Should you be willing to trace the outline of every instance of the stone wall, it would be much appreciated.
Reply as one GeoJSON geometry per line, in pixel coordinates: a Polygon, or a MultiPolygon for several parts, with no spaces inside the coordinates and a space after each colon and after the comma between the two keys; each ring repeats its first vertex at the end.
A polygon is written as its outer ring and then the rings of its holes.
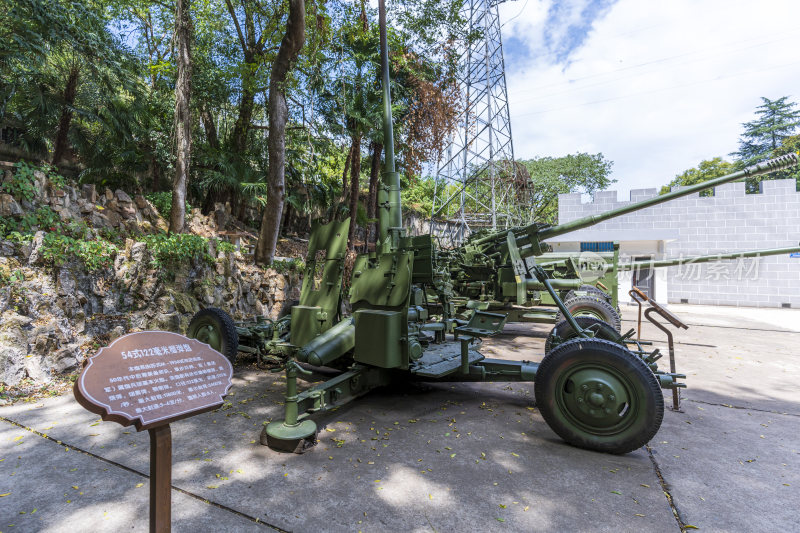
{"type": "MultiPolygon", "coordinates": [[[[648,233],[669,230],[678,236],[665,244],[665,257],[674,257],[797,246],[800,241],[800,196],[794,180],[770,180],[761,182],[761,194],[745,194],[745,183],[739,182],[717,186],[713,196],[701,197],[697,193],[604,222],[592,228],[599,231],[638,232],[640,240],[646,240],[648,233]]],[[[670,267],[667,271],[668,302],[685,302],[698,304],[779,307],[800,307],[800,258],[792,258],[787,254],[753,260],[736,260],[685,267],[670,267]]],[[[631,190],[629,201],[617,201],[617,191],[597,191],[592,202],[582,203],[580,194],[567,194],[559,196],[559,222],[563,223],[582,217],[607,211],[655,196],[657,189],[631,190]]],[[[568,233],[561,240],[570,238],[568,233]]]]}
{"type": "MultiPolygon", "coordinates": [[[[76,371],[85,357],[117,337],[129,332],[151,329],[184,332],[194,313],[205,307],[219,307],[237,318],[261,314],[276,319],[286,305],[299,297],[300,281],[298,272],[281,273],[259,267],[240,253],[218,253],[214,240],[209,240],[209,254],[215,258],[213,264],[200,260],[168,269],[155,269],[146,243],[128,237],[111,267],[89,272],[77,258],[59,267],[46,265],[41,252],[45,231],[38,231],[30,243],[22,244],[0,239],[0,300],[0,383],[14,386],[27,377],[35,383],[46,383],[54,375],[76,371]]],[[[101,228],[112,228],[120,235],[136,236],[166,228],[166,223],[149,202],[141,196],[131,197],[122,190],[97,192],[93,186],[56,188],[39,172],[36,185],[37,197],[31,202],[16,199],[7,194],[0,195],[0,216],[17,216],[45,205],[56,211],[64,221],[83,219],[94,234],[101,228]]],[[[225,229],[225,214],[221,205],[213,215],[205,218],[196,208],[187,218],[187,229],[208,238],[225,229]]]]}
{"type": "MultiPolygon", "coordinates": [[[[13,386],[26,377],[37,383],[46,383],[53,375],[76,370],[85,358],[99,347],[128,332],[151,329],[184,332],[193,314],[203,307],[219,307],[237,318],[262,314],[276,319],[284,307],[299,296],[300,283],[297,274],[282,274],[250,265],[238,254],[219,254],[214,265],[189,264],[169,273],[151,268],[148,251],[143,243],[128,240],[126,248],[117,256],[114,267],[90,273],[79,263],[70,263],[52,270],[46,270],[30,262],[36,251],[34,246],[26,255],[0,256],[0,272],[19,272],[24,280],[0,287],[0,382],[13,386]]],[[[0,242],[0,249],[8,250],[10,242],[0,242]]]]}

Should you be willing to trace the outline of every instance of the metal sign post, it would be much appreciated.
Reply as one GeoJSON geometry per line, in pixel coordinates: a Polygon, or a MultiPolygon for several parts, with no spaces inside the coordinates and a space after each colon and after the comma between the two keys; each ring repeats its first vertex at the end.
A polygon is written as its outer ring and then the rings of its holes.
{"type": "Polygon", "coordinates": [[[77,401],[89,411],[99,414],[103,420],[117,422],[124,426],[135,425],[138,432],[147,428],[150,438],[150,533],[168,533],[171,529],[171,487],[172,441],[169,423],[220,407],[231,386],[233,368],[227,358],[206,344],[174,333],[158,331],[134,333],[121,337],[89,359],[75,384],[74,393],[77,401]]]}

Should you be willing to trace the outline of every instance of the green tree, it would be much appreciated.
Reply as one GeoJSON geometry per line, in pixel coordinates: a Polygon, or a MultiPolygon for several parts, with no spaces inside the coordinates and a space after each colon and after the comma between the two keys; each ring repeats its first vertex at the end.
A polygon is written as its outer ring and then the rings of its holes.
{"type": "MultiPolygon", "coordinates": [[[[672,187],[681,186],[689,186],[708,181],[715,178],[729,174],[735,171],[734,164],[724,160],[720,157],[716,157],[712,159],[702,161],[697,167],[689,169],[677,175],[669,184],[662,187],[660,194],[664,194],[670,191],[672,187]]],[[[700,193],[704,196],[711,196],[711,191],[707,190],[700,193]]]]}
{"type": "Polygon", "coordinates": [[[192,50],[192,34],[190,14],[190,0],[177,0],[176,5],[175,30],[175,36],[177,55],[177,76],[175,88],[175,110],[174,115],[176,140],[175,173],[173,180],[169,230],[173,233],[180,233],[184,232],[186,194],[191,161],[192,123],[190,106],[191,98],[192,50]]]}
{"type": "MultiPolygon", "coordinates": [[[[118,95],[126,91],[129,103],[138,96],[135,61],[107,29],[108,19],[102,7],[94,2],[76,3],[63,1],[47,2],[40,0],[16,0],[7,7],[0,9],[0,40],[4,43],[0,50],[0,123],[19,130],[15,147],[21,151],[13,155],[49,160],[55,163],[71,163],[71,149],[79,150],[97,133],[86,128],[87,123],[115,119],[128,120],[134,117],[113,116],[127,107],[119,105],[118,95]]],[[[114,142],[126,141],[124,134],[114,142]]]]}
{"type": "MultiPolygon", "coordinates": [[[[294,0],[204,0],[191,3],[191,34],[179,40],[174,29],[189,25],[176,21],[177,5],[155,0],[13,0],[0,10],[0,124],[8,133],[0,149],[6,157],[55,161],[60,170],[85,182],[136,192],[167,190],[171,176],[180,174],[187,183],[186,200],[208,212],[218,203],[229,202],[236,219],[257,224],[259,207],[270,213],[272,229],[309,227],[311,216],[329,218],[356,211],[359,226],[376,217],[382,149],[377,12],[366,0],[308,0],[303,2],[305,43],[293,56],[292,47],[282,46],[294,0]],[[180,64],[191,48],[191,69],[180,64]],[[185,99],[188,77],[191,71],[191,99],[185,99]]],[[[397,165],[411,188],[417,185],[421,162],[431,160],[446,138],[454,114],[453,53],[465,25],[457,18],[462,0],[394,0],[389,7],[389,34],[397,165]]],[[[175,193],[178,208],[184,204],[175,193]]]]}
{"type": "MultiPolygon", "coordinates": [[[[800,124],[800,110],[795,109],[796,103],[789,101],[788,95],[774,100],[762,97],[762,103],[755,111],[757,119],[743,124],[745,131],[740,137],[739,144],[739,150],[730,154],[737,159],[736,167],[739,169],[775,157],[786,139],[793,135],[800,124]]],[[[771,174],[765,177],[748,178],[747,183],[748,192],[757,192],[761,179],[783,179],[789,177],[793,174],[792,170],[771,174]]]]}
{"type": "Polygon", "coordinates": [[[305,0],[290,0],[285,33],[281,41],[277,55],[273,61],[269,84],[269,125],[270,129],[268,143],[268,198],[264,211],[255,256],[256,263],[268,265],[272,263],[279,234],[285,196],[286,125],[289,117],[286,95],[286,81],[290,71],[305,41],[305,0]]]}
{"type": "Polygon", "coordinates": [[[530,193],[534,219],[541,222],[556,223],[558,212],[558,195],[577,192],[589,194],[606,188],[617,180],[610,178],[613,162],[606,159],[602,153],[593,154],[577,153],[559,157],[543,157],[520,161],[530,174],[530,193]]]}
{"type": "MultiPolygon", "coordinates": [[[[774,155],[779,156],[791,153],[796,153],[800,155],[800,134],[784,138],[782,145],[775,151],[774,155]]],[[[797,190],[800,191],[800,167],[795,167],[794,169],[790,169],[784,172],[788,175],[784,176],[789,179],[795,179],[797,184],[797,190]]]]}

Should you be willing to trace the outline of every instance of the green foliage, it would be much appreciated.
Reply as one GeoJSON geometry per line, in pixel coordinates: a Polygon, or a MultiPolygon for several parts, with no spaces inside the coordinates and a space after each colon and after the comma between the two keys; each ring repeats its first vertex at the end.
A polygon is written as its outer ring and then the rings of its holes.
{"type": "Polygon", "coordinates": [[[16,199],[19,200],[33,201],[36,195],[36,178],[34,172],[39,168],[22,161],[15,164],[16,169],[10,181],[4,182],[0,188],[4,192],[11,195],[16,199]]]}
{"type": "MultiPolygon", "coordinates": [[[[70,220],[67,224],[62,224],[61,229],[64,233],[76,239],[92,240],[94,236],[88,224],[82,219],[70,220]]],[[[122,239],[114,239],[106,238],[105,240],[116,243],[122,239]]],[[[102,231],[99,236],[103,238],[102,231]]]]}
{"type": "Polygon", "coordinates": [[[305,263],[302,259],[296,258],[285,260],[274,260],[271,265],[265,267],[276,271],[280,274],[285,274],[289,272],[302,271],[305,267],[305,263]]]}
{"type": "MultiPolygon", "coordinates": [[[[797,104],[788,100],[788,95],[774,100],[762,97],[762,104],[756,108],[757,119],[743,124],[744,130],[739,141],[739,151],[729,154],[737,158],[736,169],[742,169],[750,165],[767,160],[781,154],[785,142],[792,137],[800,126],[800,110],[796,109],[797,104]]],[[[747,191],[751,193],[759,192],[759,183],[765,179],[784,179],[793,177],[796,171],[791,169],[764,176],[759,176],[746,179],[747,191]]]]}
{"type": "MultiPolygon", "coordinates": [[[[0,123],[11,131],[10,146],[34,159],[50,160],[59,136],[61,119],[69,114],[64,162],[81,170],[78,181],[143,193],[167,187],[173,172],[175,54],[171,38],[175,25],[173,4],[150,0],[94,2],[14,0],[0,14],[0,123]],[[78,80],[68,99],[68,79],[78,80]]],[[[268,112],[266,104],[272,63],[284,32],[288,3],[284,0],[241,1],[210,0],[192,3],[193,37],[193,149],[189,201],[208,210],[216,202],[230,202],[239,217],[266,199],[268,112]]],[[[365,153],[371,141],[382,142],[377,13],[372,3],[333,0],[326,2],[306,2],[306,42],[286,82],[290,118],[286,134],[286,201],[294,215],[337,216],[344,193],[340,188],[348,144],[357,131],[365,153]]],[[[464,22],[458,17],[462,1],[398,0],[389,4],[389,31],[398,167],[408,175],[440,145],[449,116],[454,39],[463,37],[464,22]]],[[[411,180],[408,206],[429,213],[430,182],[411,180]]],[[[170,192],[147,195],[162,216],[170,214],[170,192]]],[[[15,194],[30,197],[31,189],[22,182],[15,194]]],[[[103,235],[107,241],[117,243],[119,235],[103,235]]],[[[356,222],[366,222],[361,209],[356,222]]],[[[50,181],[62,187],[56,175],[50,181]]]]}
{"type": "MultiPolygon", "coordinates": [[[[779,156],[791,153],[795,153],[800,155],[800,133],[784,139],[782,145],[775,151],[774,156],[779,156]]],[[[795,179],[797,190],[800,191],[800,168],[797,167],[784,171],[784,177],[788,179],[795,179]]]]}
{"type": "Polygon", "coordinates": [[[0,268],[0,286],[14,285],[19,283],[25,280],[25,276],[23,271],[21,269],[17,269],[13,271],[4,268],[0,268]]]}
{"type": "Polygon", "coordinates": [[[176,267],[197,260],[211,265],[215,259],[209,254],[208,239],[194,234],[161,234],[144,236],[144,240],[153,258],[152,263],[155,268],[176,267]]]}
{"type": "Polygon", "coordinates": [[[28,212],[19,217],[15,218],[8,217],[1,219],[0,228],[4,233],[18,232],[24,234],[32,234],[39,230],[48,231],[56,231],[61,229],[62,223],[59,215],[48,206],[38,207],[34,212],[28,212]]]}
{"type": "Polygon", "coordinates": [[[96,238],[84,220],[73,220],[67,223],[62,222],[58,214],[48,206],[41,206],[33,212],[26,213],[19,217],[0,217],[0,237],[19,244],[30,243],[37,231],[45,231],[42,246],[42,258],[51,266],[61,266],[73,258],[79,258],[90,272],[111,265],[118,251],[117,245],[100,237],[96,238]]]}
{"type": "Polygon", "coordinates": [[[409,179],[403,176],[402,191],[401,201],[404,212],[411,211],[418,213],[426,218],[430,217],[432,211],[435,188],[435,182],[434,178],[428,177],[422,177],[418,179],[409,179]]]}
{"type": "Polygon", "coordinates": [[[6,125],[14,126],[16,132],[9,144],[39,159],[49,159],[48,152],[53,149],[64,112],[71,113],[70,127],[65,131],[69,144],[87,165],[86,175],[97,174],[98,168],[126,163],[125,172],[133,173],[140,170],[126,161],[109,157],[114,150],[130,148],[136,141],[130,133],[137,121],[130,114],[120,121],[114,102],[126,100],[133,105],[147,100],[138,89],[133,58],[123,45],[112,35],[104,4],[96,2],[74,2],[63,0],[14,0],[7,9],[0,10],[0,42],[5,43],[0,58],[0,120],[6,125]],[[78,81],[73,90],[67,92],[67,81],[71,78],[78,81]]]}
{"type": "Polygon", "coordinates": [[[230,242],[218,239],[212,239],[214,240],[217,251],[226,254],[234,253],[236,251],[236,247],[230,242]]]}
{"type": "Polygon", "coordinates": [[[65,177],[58,173],[54,167],[47,165],[46,167],[47,171],[46,173],[52,185],[57,189],[63,189],[67,185],[67,181],[65,177]]]}
{"type": "Polygon", "coordinates": [[[4,236],[5,240],[6,239],[17,244],[25,244],[31,242],[33,238],[33,233],[22,233],[18,231],[11,231],[4,236]]]}
{"type": "MultiPolygon", "coordinates": [[[[661,195],[669,191],[670,187],[682,185],[686,186],[704,182],[737,171],[754,164],[792,152],[800,152],[800,135],[795,134],[800,124],[800,110],[796,110],[796,103],[788,101],[788,96],[773,100],[762,97],[762,103],[755,111],[757,118],[753,121],[742,124],[745,129],[739,139],[740,149],[728,155],[736,157],[735,163],[730,163],[719,157],[703,161],[696,167],[679,174],[667,185],[660,190],[661,195]]],[[[760,189],[760,182],[764,180],[785,179],[797,179],[797,190],[800,190],[800,170],[794,168],[762,176],[746,178],[746,192],[757,193],[760,189]]],[[[701,192],[702,197],[711,195],[711,190],[701,192]]]]}
{"type": "Polygon", "coordinates": [[[9,194],[19,201],[24,200],[30,202],[34,201],[37,192],[36,179],[36,172],[41,172],[50,183],[57,189],[63,189],[66,185],[66,179],[62,176],[50,165],[32,165],[25,161],[20,161],[15,164],[15,170],[10,180],[5,182],[0,185],[0,191],[9,194]]]}
{"type": "Polygon", "coordinates": [[[119,251],[116,245],[102,239],[89,240],[77,239],[63,234],[50,232],[45,234],[41,250],[42,256],[50,265],[61,266],[75,256],[82,261],[88,271],[94,271],[111,266],[115,257],[119,251]]]}
{"type": "MultiPolygon", "coordinates": [[[[110,242],[120,245],[125,242],[125,237],[122,232],[118,229],[113,227],[106,227],[100,229],[98,233],[100,237],[110,242]]],[[[88,231],[88,225],[87,228],[88,231]]]]}
{"type": "MultiPolygon", "coordinates": [[[[165,218],[169,218],[172,204],[172,191],[165,191],[161,192],[154,192],[145,195],[146,199],[150,201],[161,216],[165,218]]],[[[187,213],[191,211],[191,206],[187,201],[185,208],[187,213]]]]}
{"type": "MultiPolygon", "coordinates": [[[[703,160],[697,167],[686,170],[678,175],[667,185],[661,188],[660,194],[664,194],[670,191],[672,187],[681,186],[690,186],[732,173],[735,169],[733,164],[724,160],[720,157],[716,157],[710,160],[703,160]]],[[[709,189],[701,192],[701,196],[711,196],[713,191],[709,189]]]]}
{"type": "Polygon", "coordinates": [[[740,147],[738,151],[729,155],[735,155],[744,167],[770,158],[781,146],[784,140],[794,134],[800,124],[800,110],[795,109],[798,104],[788,101],[788,95],[775,100],[771,100],[762,96],[762,104],[756,108],[757,119],[743,124],[744,130],[740,138],[740,147]]]}
{"type": "Polygon", "coordinates": [[[530,174],[530,198],[529,202],[533,209],[533,218],[539,222],[556,223],[558,211],[558,194],[579,193],[590,194],[595,191],[605,189],[617,180],[610,178],[613,162],[605,159],[603,154],[576,153],[560,157],[545,157],[520,161],[530,174]]]}

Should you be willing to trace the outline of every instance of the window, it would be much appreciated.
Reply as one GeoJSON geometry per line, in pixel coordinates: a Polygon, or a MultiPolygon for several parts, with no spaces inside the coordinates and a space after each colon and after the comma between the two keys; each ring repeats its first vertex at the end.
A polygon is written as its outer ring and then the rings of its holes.
{"type": "Polygon", "coordinates": [[[614,252],[614,242],[580,242],[580,252],[614,252]]]}

